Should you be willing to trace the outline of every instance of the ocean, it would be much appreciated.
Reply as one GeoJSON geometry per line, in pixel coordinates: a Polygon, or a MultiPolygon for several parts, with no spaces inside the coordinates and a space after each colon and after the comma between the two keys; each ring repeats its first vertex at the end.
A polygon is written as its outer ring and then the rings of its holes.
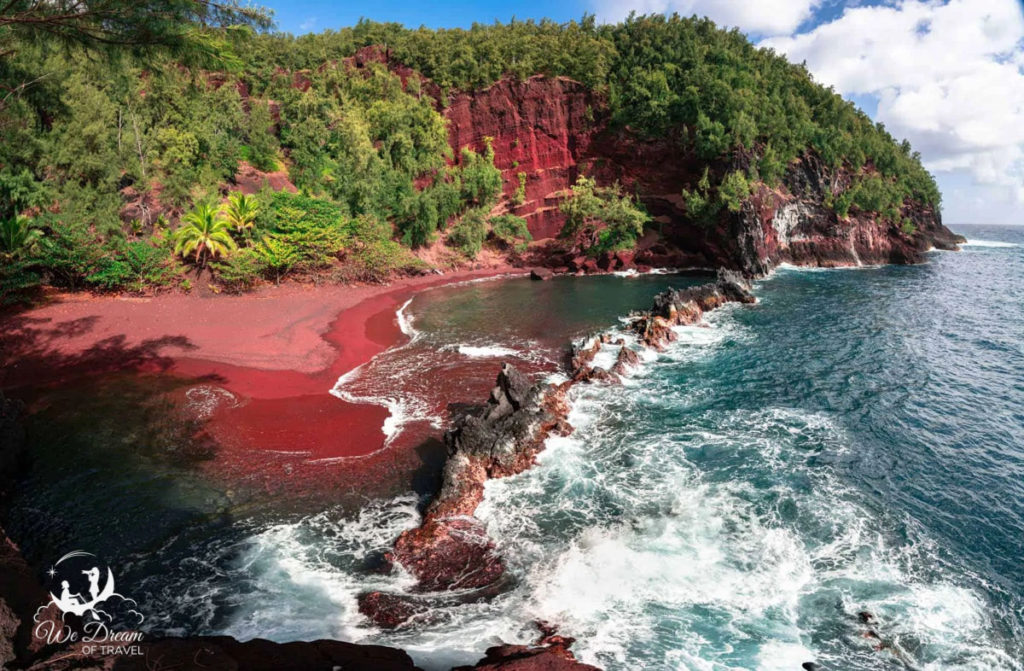
{"type": "MultiPolygon", "coordinates": [[[[167,483],[134,506],[162,505],[166,513],[155,517],[126,559],[155,633],[216,633],[281,640],[335,638],[403,647],[428,671],[476,661],[491,644],[534,641],[537,619],[556,623],[580,660],[608,669],[795,669],[812,660],[826,669],[1024,669],[1024,286],[1024,227],[959,227],[971,241],[961,252],[932,252],[924,265],[819,270],[782,267],[755,285],[756,306],[730,305],[708,315],[704,326],[678,327],[679,340],[662,353],[645,352],[643,364],[618,386],[578,385],[571,390],[573,435],[549,439],[536,467],[515,477],[490,481],[479,514],[509,565],[515,587],[492,601],[440,609],[427,621],[390,633],[373,628],[356,610],[356,595],[370,589],[400,591],[412,585],[410,577],[379,572],[380,558],[401,531],[417,524],[423,490],[341,506],[324,497],[316,511],[276,510],[272,502],[225,517],[202,512],[209,493],[197,479],[167,483]],[[160,546],[160,559],[142,559],[142,546],[160,546]]],[[[441,431],[446,403],[479,402],[480,375],[488,382],[506,359],[536,375],[556,379],[565,343],[600,330],[616,331],[629,310],[647,308],[657,291],[704,281],[696,276],[657,275],[476,282],[419,293],[398,315],[410,341],[338,380],[335,395],[381,403],[391,409],[390,437],[441,431]]],[[[53,497],[42,473],[15,501],[13,531],[31,532],[31,516],[53,497]]]]}

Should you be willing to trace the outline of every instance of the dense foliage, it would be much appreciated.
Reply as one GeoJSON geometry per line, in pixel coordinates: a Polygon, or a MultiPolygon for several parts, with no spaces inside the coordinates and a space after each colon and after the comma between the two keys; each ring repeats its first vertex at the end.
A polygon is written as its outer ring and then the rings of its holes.
{"type": "Polygon", "coordinates": [[[591,177],[580,176],[568,195],[559,206],[567,218],[561,235],[572,240],[592,255],[632,248],[642,233],[644,225],[650,220],[649,215],[638,206],[631,197],[622,195],[618,184],[608,187],[599,187],[591,177]]]}
{"type": "MultiPolygon", "coordinates": [[[[688,185],[682,196],[693,220],[711,222],[723,209],[736,210],[758,182],[774,185],[794,158],[811,148],[830,168],[850,174],[827,200],[838,215],[872,212],[901,224],[901,207],[908,197],[938,207],[939,193],[917,155],[831,90],[815,84],[806,69],[750,44],[739,32],[718,30],[709,20],[657,16],[633,17],[618,25],[597,25],[592,17],[565,24],[529,21],[438,31],[364,21],[350,28],[299,37],[250,31],[267,26],[266,14],[232,3],[95,0],[78,3],[14,1],[0,15],[0,230],[3,234],[0,300],[43,282],[74,288],[133,289],[179,283],[190,266],[206,267],[220,283],[240,288],[295,272],[317,277],[346,261],[345,277],[374,278],[419,265],[408,250],[442,238],[471,258],[488,242],[518,250],[530,238],[523,221],[496,208],[503,186],[490,144],[452,154],[442,113],[449,91],[487,86],[506,73],[522,78],[539,73],[571,76],[603,94],[612,123],[637,134],[670,138],[682,152],[716,167],[688,185]],[[263,172],[284,171],[301,194],[269,192],[224,201],[245,162],[263,172]],[[440,91],[413,75],[402,78],[378,62],[350,68],[341,61],[367,45],[382,45],[389,57],[430,79],[440,91]]],[[[582,177],[565,206],[568,235],[587,238],[592,252],[629,247],[641,233],[647,216],[615,189],[582,177]]],[[[525,199],[525,173],[508,199],[514,205],[525,199]]]]}

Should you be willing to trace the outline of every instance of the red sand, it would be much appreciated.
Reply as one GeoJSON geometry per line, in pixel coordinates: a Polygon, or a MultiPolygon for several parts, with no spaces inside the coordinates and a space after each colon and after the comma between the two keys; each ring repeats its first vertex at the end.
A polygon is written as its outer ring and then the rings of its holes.
{"type": "Polygon", "coordinates": [[[163,295],[151,298],[116,298],[68,295],[49,305],[0,319],[0,387],[9,389],[47,385],[123,368],[165,372],[189,378],[208,378],[209,384],[229,390],[241,401],[236,407],[220,407],[206,427],[221,446],[234,453],[256,449],[307,453],[312,458],[353,457],[373,453],[383,446],[382,424],[388,412],[380,406],[347,403],[328,394],[339,377],[402,339],[395,312],[414,292],[440,284],[513,272],[510,266],[403,279],[386,286],[327,286],[287,285],[240,296],[163,295]]]}

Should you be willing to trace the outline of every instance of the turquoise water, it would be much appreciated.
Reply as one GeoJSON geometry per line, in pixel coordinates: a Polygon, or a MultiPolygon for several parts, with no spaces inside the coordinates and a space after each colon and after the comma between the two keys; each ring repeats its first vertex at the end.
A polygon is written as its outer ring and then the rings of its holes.
{"type": "MultiPolygon", "coordinates": [[[[316,516],[262,514],[223,525],[170,530],[160,563],[167,571],[140,586],[155,630],[294,640],[330,637],[403,646],[428,670],[475,661],[490,644],[535,640],[534,619],[551,620],[576,639],[576,656],[607,669],[795,669],[812,660],[829,669],[1024,669],[1024,288],[1024,229],[963,227],[974,242],[959,253],[932,253],[926,265],[821,271],[783,268],[756,285],[757,306],[730,306],[709,315],[707,327],[682,327],[679,341],[660,354],[646,352],[644,364],[621,386],[577,386],[573,392],[572,437],[551,439],[537,467],[516,477],[491,482],[479,511],[517,578],[515,588],[491,602],[439,610],[432,621],[398,632],[377,631],[357,614],[356,596],[367,589],[403,590],[409,579],[378,573],[378,560],[399,532],[418,523],[417,493],[343,509],[326,500],[316,516]],[[857,615],[871,612],[873,636],[857,615]]],[[[613,277],[477,283],[422,293],[401,311],[410,341],[339,381],[334,393],[377,399],[396,411],[395,436],[443,424],[443,402],[478,401],[504,359],[542,376],[555,374],[565,341],[599,329],[614,330],[628,309],[646,307],[657,290],[698,280],[663,276],[632,279],[613,277]]]]}
{"type": "MultiPolygon", "coordinates": [[[[407,588],[402,578],[359,575],[354,559],[387,547],[388,538],[417,521],[413,496],[365,507],[358,517],[328,514],[267,529],[250,540],[247,566],[259,576],[257,590],[293,605],[288,586],[303,583],[320,609],[305,628],[276,623],[268,611],[238,610],[225,631],[245,637],[270,630],[279,638],[339,635],[403,646],[428,670],[473,660],[490,644],[534,640],[533,619],[550,620],[576,639],[577,656],[607,669],[795,669],[812,660],[829,669],[1020,669],[1024,654],[1022,545],[1024,534],[1024,393],[1020,373],[1024,359],[1024,234],[1015,228],[966,229],[978,242],[957,253],[933,253],[927,265],[826,271],[783,269],[757,284],[758,305],[728,307],[709,316],[709,328],[682,327],[679,342],[648,360],[622,387],[576,387],[571,422],[578,428],[571,437],[551,439],[539,466],[519,476],[491,482],[479,511],[519,580],[515,589],[492,602],[439,611],[433,622],[395,633],[375,632],[355,612],[354,597],[362,588],[407,588]],[[325,562],[323,549],[343,537],[344,551],[325,562]],[[858,615],[865,610],[877,621],[870,634],[858,615]]],[[[571,301],[553,313],[544,299],[506,301],[498,331],[485,307],[531,290],[529,284],[508,283],[438,294],[407,307],[423,346],[440,347],[476,334],[475,347],[503,348],[502,357],[529,360],[523,341],[542,342],[530,315],[575,321],[571,301]]],[[[601,289],[613,305],[618,291],[637,291],[630,281],[604,277],[601,289]]]]}

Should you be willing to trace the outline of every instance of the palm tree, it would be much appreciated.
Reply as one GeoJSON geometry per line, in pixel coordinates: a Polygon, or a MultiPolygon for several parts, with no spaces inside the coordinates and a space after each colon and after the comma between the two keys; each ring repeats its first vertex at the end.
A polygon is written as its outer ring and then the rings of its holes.
{"type": "Polygon", "coordinates": [[[229,202],[221,207],[220,212],[230,226],[240,232],[253,227],[259,209],[256,198],[240,192],[232,192],[228,197],[229,202]]]}
{"type": "Polygon", "coordinates": [[[195,253],[196,264],[206,254],[213,256],[222,256],[238,247],[230,233],[231,226],[219,213],[218,209],[208,203],[199,203],[196,208],[181,218],[186,223],[175,232],[176,243],[174,252],[183,256],[195,253]]]}
{"type": "Polygon", "coordinates": [[[42,232],[34,226],[30,219],[22,215],[18,215],[12,218],[0,220],[0,251],[4,252],[13,256],[25,251],[30,251],[42,236],[42,232]]]}

